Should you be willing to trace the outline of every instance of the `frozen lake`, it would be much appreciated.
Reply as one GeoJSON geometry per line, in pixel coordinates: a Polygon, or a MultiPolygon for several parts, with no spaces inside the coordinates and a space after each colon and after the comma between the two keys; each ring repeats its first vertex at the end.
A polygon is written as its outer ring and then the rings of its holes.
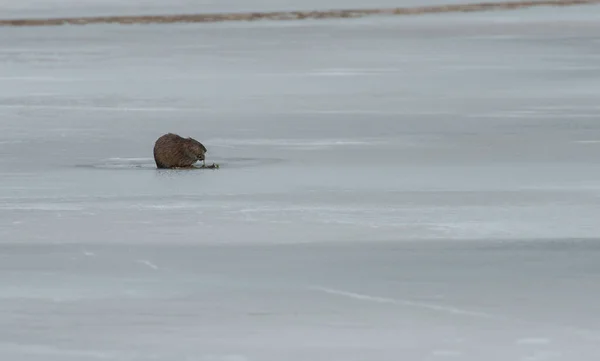
{"type": "Polygon", "coordinates": [[[2,28],[0,45],[0,358],[10,360],[204,360],[216,361],[337,360],[597,360],[600,356],[599,278],[600,134],[598,95],[600,91],[600,13],[596,7],[354,20],[141,26],[73,26],[42,28],[2,28]],[[152,158],[153,141],[167,131],[195,137],[208,146],[208,161],[222,164],[218,171],[156,171],[152,158]]]}

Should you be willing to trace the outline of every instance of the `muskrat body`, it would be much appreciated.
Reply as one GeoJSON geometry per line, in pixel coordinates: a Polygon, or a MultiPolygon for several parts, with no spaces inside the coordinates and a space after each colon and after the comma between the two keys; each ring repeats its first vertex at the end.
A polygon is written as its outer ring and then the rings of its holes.
{"type": "Polygon", "coordinates": [[[187,138],[184,138],[176,134],[168,133],[158,138],[155,143],[153,152],[156,165],[158,169],[177,168],[189,168],[196,162],[200,160],[204,162],[207,149],[199,142],[191,137],[187,138]]]}

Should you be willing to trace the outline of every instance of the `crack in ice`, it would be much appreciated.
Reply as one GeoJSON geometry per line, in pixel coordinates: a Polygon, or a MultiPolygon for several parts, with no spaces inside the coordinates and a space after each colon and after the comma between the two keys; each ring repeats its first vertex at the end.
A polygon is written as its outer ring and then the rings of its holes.
{"type": "Polygon", "coordinates": [[[158,266],[147,260],[137,260],[138,263],[148,266],[150,268],[155,269],[153,270],[158,270],[159,268],[158,266]]]}
{"type": "Polygon", "coordinates": [[[539,322],[529,321],[517,318],[501,315],[469,310],[451,306],[412,301],[411,300],[390,298],[375,296],[320,286],[311,286],[310,289],[324,293],[330,294],[362,301],[366,301],[375,303],[388,304],[425,309],[444,313],[458,315],[474,317],[484,319],[500,321],[506,321],[539,326],[560,328],[565,332],[573,334],[583,338],[600,341],[600,332],[596,330],[592,330],[575,327],[560,325],[550,324],[543,322],[539,322]]]}
{"type": "Polygon", "coordinates": [[[508,320],[505,317],[487,313],[462,309],[454,307],[427,303],[418,302],[402,299],[396,299],[374,296],[335,289],[317,286],[311,288],[320,292],[366,301],[378,303],[392,304],[404,306],[416,307],[441,312],[489,319],[508,320]]]}

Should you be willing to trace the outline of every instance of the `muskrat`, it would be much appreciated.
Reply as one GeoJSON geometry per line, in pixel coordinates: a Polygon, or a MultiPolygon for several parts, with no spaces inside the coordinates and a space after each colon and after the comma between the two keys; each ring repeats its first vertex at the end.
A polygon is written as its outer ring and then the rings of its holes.
{"type": "Polygon", "coordinates": [[[197,161],[202,160],[204,166],[205,158],[205,154],[207,150],[203,144],[192,138],[184,138],[176,134],[169,133],[159,137],[155,143],[153,154],[157,168],[189,168],[197,161]]]}

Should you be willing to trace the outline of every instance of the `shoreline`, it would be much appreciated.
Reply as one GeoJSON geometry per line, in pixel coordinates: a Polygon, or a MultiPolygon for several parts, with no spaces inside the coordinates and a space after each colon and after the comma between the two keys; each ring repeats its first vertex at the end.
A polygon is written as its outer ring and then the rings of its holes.
{"type": "Polygon", "coordinates": [[[332,19],[347,18],[360,18],[370,16],[398,15],[404,16],[446,13],[495,11],[504,11],[538,7],[559,7],[583,5],[595,5],[600,4],[600,0],[534,0],[532,1],[500,2],[459,4],[392,8],[350,9],[303,11],[246,12],[240,13],[209,13],[187,14],[158,15],[112,16],[44,18],[0,19],[0,26],[48,26],[102,24],[157,24],[180,23],[208,23],[237,21],[282,20],[332,19]]]}

